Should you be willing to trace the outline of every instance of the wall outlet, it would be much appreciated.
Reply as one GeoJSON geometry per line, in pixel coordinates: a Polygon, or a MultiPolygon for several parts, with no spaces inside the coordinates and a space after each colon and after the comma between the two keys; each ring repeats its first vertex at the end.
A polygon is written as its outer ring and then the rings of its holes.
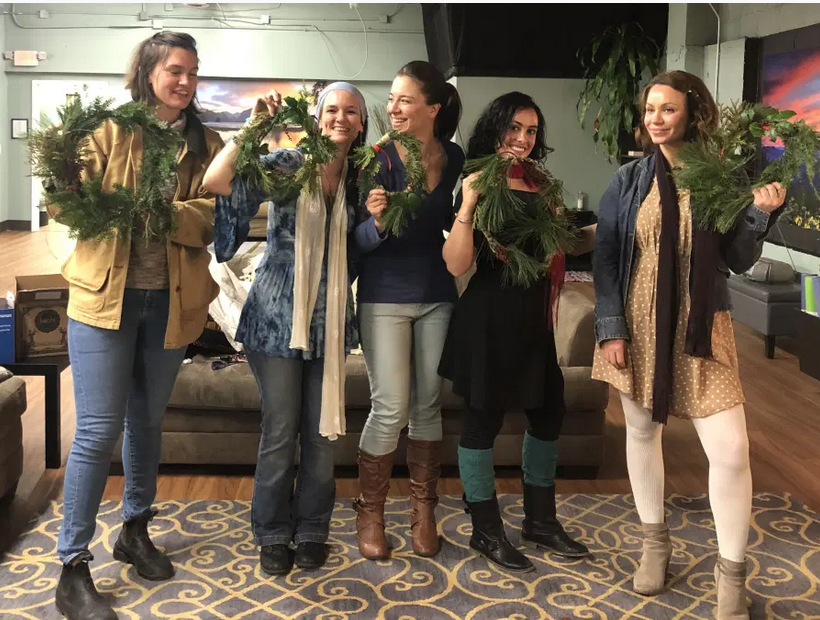
{"type": "Polygon", "coordinates": [[[260,16],[260,24],[265,25],[269,25],[270,23],[270,15],[266,15],[264,14],[260,16]]]}
{"type": "Polygon", "coordinates": [[[160,19],[153,19],[152,22],[152,28],[156,30],[162,30],[163,28],[163,21],[160,19]]]}
{"type": "Polygon", "coordinates": [[[41,19],[48,19],[50,16],[49,11],[44,9],[40,9],[38,13],[38,17],[41,19]]]}

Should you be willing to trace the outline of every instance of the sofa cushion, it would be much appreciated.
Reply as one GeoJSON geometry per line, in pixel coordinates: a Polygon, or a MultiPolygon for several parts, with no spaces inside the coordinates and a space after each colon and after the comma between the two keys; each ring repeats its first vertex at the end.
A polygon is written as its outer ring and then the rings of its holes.
{"type": "Polygon", "coordinates": [[[765,303],[780,302],[800,302],[801,296],[801,286],[799,282],[777,283],[767,283],[755,281],[744,276],[732,274],[729,279],[729,289],[747,295],[747,296],[765,303]]]}
{"type": "Polygon", "coordinates": [[[12,425],[16,426],[20,424],[19,419],[21,415],[25,412],[27,407],[26,390],[26,384],[21,378],[12,376],[0,384],[0,430],[7,425],[12,425]]]}

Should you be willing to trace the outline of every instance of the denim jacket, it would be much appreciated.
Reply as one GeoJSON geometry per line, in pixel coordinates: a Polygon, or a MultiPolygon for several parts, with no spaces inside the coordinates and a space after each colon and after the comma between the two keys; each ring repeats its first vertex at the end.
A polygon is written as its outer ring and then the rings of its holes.
{"type": "MultiPolygon", "coordinates": [[[[616,173],[601,200],[599,208],[595,250],[593,258],[594,285],[596,297],[596,337],[598,343],[614,339],[630,339],[625,316],[625,303],[629,288],[635,248],[635,233],[638,209],[648,194],[655,178],[655,154],[623,165],[616,173]]],[[[728,282],[729,272],[741,273],[747,271],[761,256],[764,238],[777,218],[777,213],[772,216],[751,204],[738,218],[732,230],[723,236],[720,245],[720,260],[715,266],[719,273],[715,280],[715,294],[716,310],[721,311],[731,310],[728,282]]]]}

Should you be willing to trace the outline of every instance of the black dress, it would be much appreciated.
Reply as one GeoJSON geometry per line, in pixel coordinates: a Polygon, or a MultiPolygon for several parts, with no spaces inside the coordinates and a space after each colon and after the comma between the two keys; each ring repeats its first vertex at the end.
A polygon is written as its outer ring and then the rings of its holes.
{"type": "MultiPolygon", "coordinates": [[[[474,243],[477,251],[476,271],[454,309],[439,367],[439,375],[453,382],[453,391],[472,408],[481,410],[546,409],[557,413],[564,410],[563,377],[558,363],[553,331],[548,328],[549,280],[544,278],[528,288],[502,284],[502,263],[492,255],[482,234],[476,230],[474,243]]],[[[514,190],[515,195],[523,200],[528,208],[532,208],[534,194],[514,190]]],[[[460,193],[456,201],[456,211],[461,205],[460,193]]]]}

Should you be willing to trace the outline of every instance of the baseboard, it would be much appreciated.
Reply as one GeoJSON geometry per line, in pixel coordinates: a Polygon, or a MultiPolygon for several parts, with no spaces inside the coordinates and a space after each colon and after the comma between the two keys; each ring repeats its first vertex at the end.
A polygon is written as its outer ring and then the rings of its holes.
{"type": "MultiPolygon", "coordinates": [[[[11,231],[31,231],[31,224],[30,220],[7,220],[0,223],[0,232],[11,231]]],[[[41,227],[48,225],[48,212],[40,212],[39,223],[41,227]]]]}

